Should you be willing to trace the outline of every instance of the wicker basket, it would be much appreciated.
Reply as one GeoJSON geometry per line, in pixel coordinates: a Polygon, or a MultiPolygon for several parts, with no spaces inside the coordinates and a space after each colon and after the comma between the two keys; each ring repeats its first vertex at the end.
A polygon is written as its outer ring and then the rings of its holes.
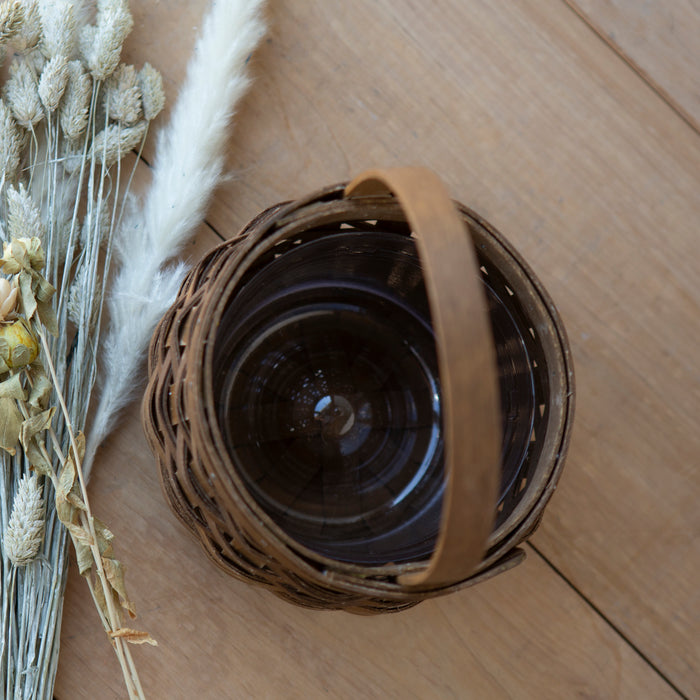
{"type": "Polygon", "coordinates": [[[172,508],[201,541],[213,561],[234,576],[265,586],[290,602],[317,609],[341,609],[364,614],[399,610],[491,577],[519,563],[525,555],[517,546],[536,529],[559,477],[568,443],[573,413],[573,370],[565,333],[552,301],[527,265],[501,235],[469,209],[450,200],[442,183],[432,172],[417,167],[368,172],[349,185],[334,186],[297,201],[273,206],[248,224],[239,235],[210,252],[189,274],[174,305],[160,322],[152,341],[149,360],[149,383],[143,405],[143,421],[148,441],[157,459],[164,491],[172,508]],[[221,349],[231,338],[236,306],[261,274],[279,269],[308,249],[349,239],[354,233],[390,235],[417,248],[435,341],[440,386],[442,450],[438,531],[426,554],[414,560],[406,552],[376,560],[334,554],[297,536],[255,494],[237,466],[222,422],[221,393],[229,356],[221,349]]]}

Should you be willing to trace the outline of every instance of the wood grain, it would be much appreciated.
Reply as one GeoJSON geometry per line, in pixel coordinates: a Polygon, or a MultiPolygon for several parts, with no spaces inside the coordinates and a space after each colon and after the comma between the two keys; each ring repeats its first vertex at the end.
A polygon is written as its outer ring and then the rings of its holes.
{"type": "MultiPolygon", "coordinates": [[[[440,172],[455,195],[495,224],[522,252],[558,303],[571,337],[577,370],[578,412],[569,461],[535,542],[549,560],[686,696],[700,695],[699,509],[700,399],[700,238],[700,136],[560,0],[491,3],[486,0],[437,0],[428,7],[413,0],[291,0],[270,5],[271,35],[252,63],[257,83],[239,113],[227,160],[234,177],[220,188],[208,220],[227,237],[265,206],[353,176],[368,166],[422,163],[440,172]]],[[[216,572],[165,508],[134,410],[103,452],[92,486],[96,511],[111,524],[131,566],[129,581],[147,628],[161,639],[162,648],[138,653],[139,666],[153,697],[407,696],[426,697],[672,697],[670,687],[568,586],[533,556],[517,570],[475,589],[375,622],[298,610],[216,572]]],[[[74,575],[69,584],[57,698],[120,697],[120,679],[86,596],[74,575]]],[[[129,59],[159,65],[174,88],[192,42],[192,27],[205,2],[134,1],[139,18],[129,59]]],[[[212,244],[203,233],[197,244],[212,244]]]]}
{"type": "MultiPolygon", "coordinates": [[[[595,698],[678,697],[638,655],[556,575],[536,557],[511,572],[464,593],[428,602],[406,612],[372,618],[305,610],[283,602],[266,591],[232,579],[213,567],[199,546],[165,505],[137,416],[132,414],[101,452],[106,468],[96,472],[92,484],[94,509],[112,525],[118,545],[130,567],[127,580],[141,616],[135,622],[159,640],[160,647],[133,650],[147,697],[156,699],[289,698],[503,698],[526,697],[558,700],[572,695],[595,698]]],[[[60,700],[111,700],[124,697],[119,671],[82,582],[73,567],[69,582],[56,696],[60,700]]]]}
{"type": "Polygon", "coordinates": [[[602,38],[612,46],[683,115],[700,131],[700,91],[698,87],[698,72],[700,68],[700,5],[692,0],[680,2],[667,2],[660,0],[566,0],[576,12],[580,14],[602,38]]]}

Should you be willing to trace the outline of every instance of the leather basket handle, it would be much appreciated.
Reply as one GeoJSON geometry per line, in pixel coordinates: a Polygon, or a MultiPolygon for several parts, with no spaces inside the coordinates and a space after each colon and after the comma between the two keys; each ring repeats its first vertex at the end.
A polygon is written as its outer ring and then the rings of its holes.
{"type": "Polygon", "coordinates": [[[399,576],[398,583],[408,587],[435,588],[467,579],[481,562],[493,525],[500,473],[501,433],[496,355],[487,305],[470,236],[443,183],[436,174],[425,168],[407,167],[371,170],[360,175],[346,187],[345,197],[392,194],[397,198],[415,235],[423,271],[436,343],[442,395],[442,413],[445,456],[445,483],[440,530],[435,549],[426,569],[399,576]]]}

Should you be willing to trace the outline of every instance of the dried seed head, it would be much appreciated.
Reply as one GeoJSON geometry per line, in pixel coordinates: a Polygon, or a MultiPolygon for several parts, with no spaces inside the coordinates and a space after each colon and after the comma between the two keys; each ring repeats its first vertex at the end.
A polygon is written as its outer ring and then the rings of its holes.
{"type": "Polygon", "coordinates": [[[83,163],[83,144],[81,140],[75,139],[66,139],[62,145],[61,161],[65,172],[71,174],[79,170],[83,163]]]}
{"type": "Polygon", "coordinates": [[[18,128],[9,108],[4,101],[0,97],[0,178],[4,178],[5,182],[13,181],[19,165],[22,142],[18,128]]]}
{"type": "Polygon", "coordinates": [[[136,72],[133,66],[121,64],[107,80],[105,84],[106,88],[105,95],[105,109],[110,119],[128,126],[132,125],[138,121],[141,116],[141,93],[136,72]]]}
{"type": "Polygon", "coordinates": [[[98,321],[102,284],[98,275],[95,281],[94,290],[87,289],[87,268],[82,265],[69,289],[67,308],[69,319],[78,327],[82,327],[86,323],[88,332],[92,332],[96,326],[98,321]],[[89,319],[83,319],[89,313],[89,319]]]}
{"type": "Polygon", "coordinates": [[[39,12],[42,30],[41,51],[49,59],[55,56],[62,56],[70,58],[76,53],[78,38],[78,28],[76,20],[74,3],[67,0],[52,0],[48,2],[40,2],[39,7],[39,12]]]}
{"type": "Polygon", "coordinates": [[[90,103],[92,82],[90,76],[83,67],[81,62],[76,60],[67,63],[68,77],[68,82],[60,110],[60,123],[66,137],[71,140],[76,140],[82,135],[86,128],[88,120],[88,112],[90,103]]]}
{"type": "Polygon", "coordinates": [[[3,277],[4,278],[0,278],[0,322],[6,321],[14,311],[17,304],[18,290],[16,286],[11,285],[8,279],[3,277]]]}
{"type": "Polygon", "coordinates": [[[66,88],[69,77],[69,72],[66,58],[62,55],[56,55],[48,61],[42,72],[38,86],[38,91],[41,101],[48,113],[51,113],[57,108],[66,88]]]}
{"type": "Polygon", "coordinates": [[[120,160],[130,151],[140,144],[146,132],[146,123],[142,122],[130,127],[123,127],[118,124],[111,124],[98,134],[93,141],[91,152],[91,157],[100,163],[104,163],[108,167],[120,160]]]}
{"type": "Polygon", "coordinates": [[[11,0],[0,3],[0,44],[3,44],[16,35],[21,27],[23,19],[23,9],[20,0],[11,0]]]}
{"type": "Polygon", "coordinates": [[[44,504],[42,496],[42,489],[37,476],[24,474],[21,479],[16,493],[4,538],[4,549],[11,562],[16,566],[26,566],[36,558],[43,542],[45,525],[44,504]]]}
{"type": "Polygon", "coordinates": [[[142,95],[143,110],[144,118],[148,121],[152,121],[163,109],[165,102],[165,95],[163,89],[162,76],[155,68],[148,63],[146,63],[141,70],[138,77],[142,95]]]}
{"type": "Polygon", "coordinates": [[[38,92],[38,87],[33,72],[25,62],[14,60],[10,68],[10,75],[5,88],[5,97],[17,123],[29,130],[43,118],[43,111],[38,92]]]}
{"type": "Polygon", "coordinates": [[[41,212],[22,183],[18,188],[10,186],[7,191],[7,228],[10,239],[30,238],[35,237],[43,239],[45,230],[41,218],[41,212]]]}
{"type": "Polygon", "coordinates": [[[133,19],[127,5],[119,0],[107,0],[98,4],[97,26],[86,25],[81,31],[80,40],[80,49],[87,66],[96,80],[104,80],[113,73],[119,64],[122,46],[124,40],[131,30],[133,25],[133,19]]]}
{"type": "Polygon", "coordinates": [[[93,208],[93,215],[90,217],[86,215],[83,221],[80,233],[80,241],[83,248],[89,247],[91,241],[98,246],[102,244],[106,239],[110,230],[111,218],[111,214],[110,209],[106,206],[101,206],[96,214],[93,208]]]}
{"type": "Polygon", "coordinates": [[[18,48],[25,51],[32,49],[37,46],[41,38],[41,24],[38,6],[38,0],[22,0],[21,4],[23,12],[23,20],[14,41],[18,48]]]}

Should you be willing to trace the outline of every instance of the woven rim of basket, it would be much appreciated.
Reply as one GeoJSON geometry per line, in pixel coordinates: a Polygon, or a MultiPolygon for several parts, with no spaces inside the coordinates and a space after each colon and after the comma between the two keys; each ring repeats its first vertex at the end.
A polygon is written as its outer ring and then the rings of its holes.
{"type": "Polygon", "coordinates": [[[332,601],[335,593],[353,598],[342,606],[369,609],[373,606],[398,608],[429,596],[445,593],[490,576],[517,563],[523,556],[514,548],[534,531],[559,478],[569,440],[573,411],[573,370],[568,342],[561,320],[547,292],[523,259],[494,228],[465,206],[455,203],[469,228],[479,256],[487,258],[507,280],[507,286],[531,320],[530,333],[538,339],[547,368],[548,395],[544,437],[538,437],[536,466],[517,483],[513,508],[492,533],[486,555],[472,577],[435,590],[408,591],[396,583],[395,576],[422,568],[426,562],[379,566],[359,566],[329,559],[302,546],[280,529],[255,502],[235,472],[220,432],[214,404],[211,370],[216,330],[227,303],[247,271],[267,255],[313,233],[314,229],[350,222],[377,221],[405,222],[401,209],[392,197],[343,200],[343,185],[337,185],[296,201],[273,207],[252,220],[238,236],[207,255],[189,275],[175,303],[159,325],[151,344],[149,385],[144,403],[144,427],[159,464],[164,489],[174,510],[201,539],[212,559],[233,573],[268,586],[297,603],[323,607],[316,599],[332,601]]]}

